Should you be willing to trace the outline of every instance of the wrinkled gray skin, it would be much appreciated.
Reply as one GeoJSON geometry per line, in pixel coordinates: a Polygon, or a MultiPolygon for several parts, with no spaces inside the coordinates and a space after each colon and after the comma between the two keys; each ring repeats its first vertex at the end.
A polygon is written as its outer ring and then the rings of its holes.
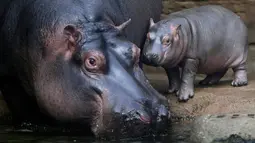
{"type": "Polygon", "coordinates": [[[199,83],[205,85],[216,84],[222,78],[229,68],[232,68],[234,72],[234,78],[232,82],[232,86],[243,86],[248,84],[246,69],[246,62],[248,50],[247,39],[247,28],[241,19],[234,13],[220,6],[214,5],[205,6],[188,9],[170,14],[167,18],[155,24],[152,18],[150,22],[150,29],[147,35],[147,41],[143,50],[142,59],[145,64],[153,66],[162,66],[165,70],[169,79],[169,92],[172,93],[177,91],[178,99],[181,101],[186,101],[194,96],[194,81],[196,73],[208,75],[205,79],[199,83]],[[183,71],[180,77],[180,69],[183,71]]]}
{"type": "Polygon", "coordinates": [[[12,112],[14,123],[18,124],[25,122],[42,125],[66,127],[72,131],[85,130],[82,135],[88,135],[86,129],[98,136],[108,136],[112,135],[133,137],[146,134],[151,131],[161,131],[165,129],[169,116],[169,112],[167,99],[157,92],[150,84],[139,66],[140,49],[137,47],[143,45],[149,25],[149,18],[153,17],[159,20],[162,6],[161,0],[141,0],[137,1],[123,0],[10,0],[9,4],[1,1],[0,6],[5,5],[5,12],[1,11],[0,32],[0,89],[9,108],[12,112]]]}

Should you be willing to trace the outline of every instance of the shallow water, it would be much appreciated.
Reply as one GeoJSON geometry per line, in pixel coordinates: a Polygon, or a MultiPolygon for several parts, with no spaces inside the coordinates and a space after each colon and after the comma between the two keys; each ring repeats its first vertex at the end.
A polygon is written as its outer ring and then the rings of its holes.
{"type": "Polygon", "coordinates": [[[62,133],[56,134],[48,134],[47,132],[38,134],[39,133],[26,132],[26,129],[22,132],[12,132],[12,127],[10,126],[4,125],[0,125],[0,142],[3,143],[55,143],[89,143],[110,142],[123,142],[142,143],[149,142],[164,143],[162,142],[171,143],[192,143],[189,140],[190,125],[188,124],[173,123],[171,126],[171,130],[170,128],[169,131],[168,135],[157,137],[146,137],[138,139],[123,139],[119,141],[110,141],[96,140],[92,138],[77,136],[65,136],[60,134],[62,133]]]}
{"type": "MultiPolygon", "coordinates": [[[[194,143],[194,142],[190,140],[191,125],[190,123],[186,123],[174,122],[176,123],[172,123],[171,127],[170,127],[168,135],[155,138],[156,137],[146,137],[138,139],[124,139],[116,141],[111,141],[97,140],[93,138],[78,136],[65,136],[60,134],[62,133],[46,133],[48,132],[38,134],[38,133],[29,132],[29,130],[24,130],[21,132],[14,132],[12,131],[12,127],[7,125],[0,125],[0,143],[86,143],[119,142],[141,143],[153,142],[158,143],[194,143]]],[[[236,135],[231,135],[229,138],[225,139],[218,139],[212,142],[213,143],[255,143],[255,140],[245,140],[240,137],[236,135]]]]}

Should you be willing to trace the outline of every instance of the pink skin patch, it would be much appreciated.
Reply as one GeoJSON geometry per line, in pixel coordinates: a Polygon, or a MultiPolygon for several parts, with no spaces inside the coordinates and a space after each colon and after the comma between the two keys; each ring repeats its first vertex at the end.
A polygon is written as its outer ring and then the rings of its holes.
{"type": "Polygon", "coordinates": [[[147,33],[147,40],[150,40],[150,33],[147,33]]]}
{"type": "Polygon", "coordinates": [[[133,43],[132,50],[132,54],[136,65],[137,64],[139,63],[140,55],[140,48],[139,48],[134,44],[133,43]]]}
{"type": "Polygon", "coordinates": [[[177,36],[177,27],[178,29],[179,25],[176,26],[170,25],[171,33],[172,36],[173,34],[174,38],[177,36]]]}
{"type": "Polygon", "coordinates": [[[177,28],[175,26],[171,25],[170,26],[171,31],[173,31],[177,28]]]}
{"type": "Polygon", "coordinates": [[[140,117],[141,121],[147,124],[151,124],[149,123],[151,122],[149,118],[148,120],[146,117],[140,115],[140,117]]]}

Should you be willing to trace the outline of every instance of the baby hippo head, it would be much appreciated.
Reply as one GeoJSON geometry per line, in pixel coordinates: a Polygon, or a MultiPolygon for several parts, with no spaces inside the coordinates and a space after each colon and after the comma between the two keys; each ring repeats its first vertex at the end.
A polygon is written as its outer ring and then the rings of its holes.
{"type": "Polygon", "coordinates": [[[153,19],[150,19],[150,26],[149,31],[148,31],[146,40],[145,45],[142,52],[142,59],[143,63],[151,66],[155,66],[155,67],[167,65],[168,67],[171,66],[175,66],[180,62],[182,58],[184,53],[183,42],[181,42],[182,37],[181,26],[180,24],[176,24],[170,21],[165,21],[163,20],[157,23],[154,23],[153,19]]]}

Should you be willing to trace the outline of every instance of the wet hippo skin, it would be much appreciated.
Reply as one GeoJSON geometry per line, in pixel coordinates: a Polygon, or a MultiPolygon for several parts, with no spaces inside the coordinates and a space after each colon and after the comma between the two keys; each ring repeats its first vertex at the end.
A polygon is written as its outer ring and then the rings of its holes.
{"type": "Polygon", "coordinates": [[[71,130],[89,130],[96,136],[116,134],[126,136],[138,136],[146,134],[151,131],[160,132],[164,130],[170,116],[167,100],[152,87],[139,66],[140,52],[146,37],[150,16],[159,21],[162,5],[160,0],[141,0],[137,1],[123,0],[53,0],[13,0],[5,6],[4,12],[1,13],[0,30],[0,89],[13,116],[13,123],[17,125],[23,122],[30,122],[34,124],[44,124],[55,126],[67,127],[71,130]]]}
{"type": "Polygon", "coordinates": [[[145,64],[153,66],[160,66],[164,68],[169,78],[169,92],[171,93],[176,92],[179,101],[186,101],[194,96],[194,81],[196,74],[205,74],[208,76],[199,83],[205,85],[209,85],[218,83],[220,79],[224,76],[228,69],[232,68],[234,72],[234,78],[231,84],[233,86],[243,86],[248,84],[246,68],[246,62],[248,51],[248,44],[247,28],[239,16],[228,10],[220,6],[214,5],[208,5],[184,10],[170,14],[166,19],[156,23],[151,18],[150,25],[150,29],[147,35],[147,41],[143,50],[142,59],[145,64]],[[180,68],[182,72],[180,75],[180,68]]]}

